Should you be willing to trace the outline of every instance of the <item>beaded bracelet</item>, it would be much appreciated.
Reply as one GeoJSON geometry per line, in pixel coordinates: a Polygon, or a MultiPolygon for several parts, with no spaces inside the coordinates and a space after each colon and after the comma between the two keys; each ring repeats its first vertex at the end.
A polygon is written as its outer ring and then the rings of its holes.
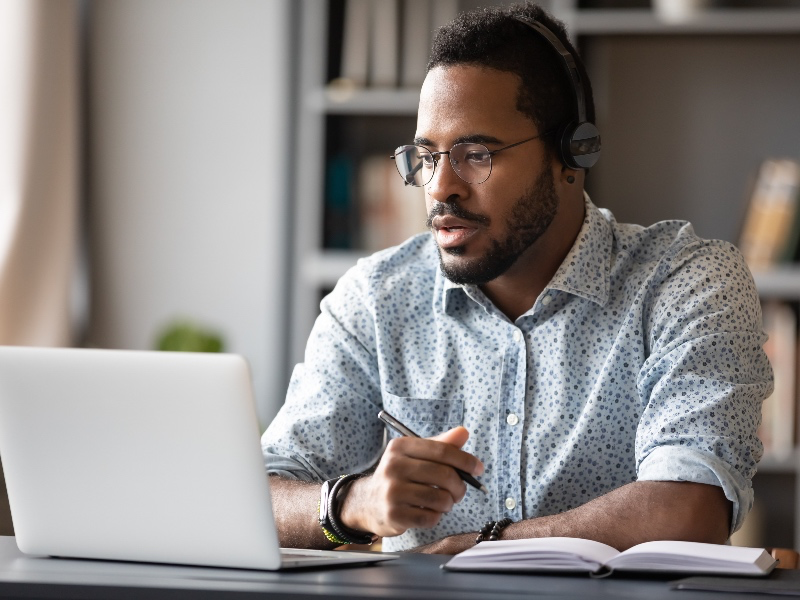
{"type": "MultiPolygon", "coordinates": [[[[333,543],[340,545],[343,545],[348,543],[347,541],[339,537],[334,533],[330,531],[326,527],[324,523],[322,523],[321,526],[323,533],[327,539],[333,543]]],[[[321,501],[318,501],[318,514],[320,513],[321,501]]]]}
{"type": "Polygon", "coordinates": [[[502,532],[505,528],[513,522],[511,518],[505,518],[499,521],[490,521],[486,523],[479,533],[476,539],[476,544],[477,544],[483,541],[496,541],[499,539],[502,532]]]}

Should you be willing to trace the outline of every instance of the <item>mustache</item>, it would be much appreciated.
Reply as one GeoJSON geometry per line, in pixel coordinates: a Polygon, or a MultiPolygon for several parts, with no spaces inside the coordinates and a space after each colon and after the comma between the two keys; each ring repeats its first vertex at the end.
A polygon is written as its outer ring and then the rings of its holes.
{"type": "Polygon", "coordinates": [[[490,222],[489,218],[485,216],[470,212],[458,204],[454,202],[449,203],[435,202],[432,207],[429,213],[426,223],[427,228],[432,228],[433,217],[445,215],[451,215],[463,220],[476,222],[484,226],[488,226],[490,222]]]}

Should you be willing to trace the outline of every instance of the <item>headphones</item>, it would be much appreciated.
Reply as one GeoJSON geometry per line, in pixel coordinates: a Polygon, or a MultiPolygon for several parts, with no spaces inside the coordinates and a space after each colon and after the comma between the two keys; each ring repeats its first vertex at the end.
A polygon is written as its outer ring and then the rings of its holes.
{"type": "Polygon", "coordinates": [[[575,97],[577,108],[577,122],[569,122],[560,130],[559,151],[562,162],[568,167],[575,169],[587,169],[593,167],[599,158],[601,146],[601,140],[599,132],[595,125],[586,120],[586,103],[580,73],[577,68],[575,59],[553,32],[541,23],[521,17],[513,17],[518,21],[528,26],[545,39],[558,53],[566,70],[575,97]]]}

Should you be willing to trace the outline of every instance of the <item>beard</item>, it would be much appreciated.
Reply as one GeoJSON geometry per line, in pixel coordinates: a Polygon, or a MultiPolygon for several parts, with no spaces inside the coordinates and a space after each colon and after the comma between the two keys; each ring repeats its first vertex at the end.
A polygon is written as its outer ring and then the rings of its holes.
{"type": "MultiPolygon", "coordinates": [[[[443,251],[438,245],[440,267],[445,277],[457,284],[482,285],[497,278],[508,270],[530,246],[534,244],[549,227],[556,215],[559,204],[551,169],[546,167],[533,186],[520,197],[513,206],[506,220],[506,229],[508,233],[504,239],[491,239],[489,248],[482,257],[466,259],[449,264],[443,260],[443,251]]],[[[469,220],[485,225],[489,224],[490,218],[469,212],[456,203],[437,203],[432,208],[427,221],[428,227],[432,228],[432,220],[434,216],[449,214],[465,220],[469,220]]],[[[457,246],[443,250],[452,256],[464,256],[465,246],[457,246]]]]}

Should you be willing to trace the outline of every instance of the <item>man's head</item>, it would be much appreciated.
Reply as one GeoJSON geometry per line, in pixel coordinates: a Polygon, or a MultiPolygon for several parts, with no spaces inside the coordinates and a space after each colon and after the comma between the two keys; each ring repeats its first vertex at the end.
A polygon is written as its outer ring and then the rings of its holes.
{"type": "Polygon", "coordinates": [[[586,120],[594,124],[595,114],[591,85],[584,66],[567,35],[564,26],[535,4],[528,3],[506,6],[494,6],[460,14],[454,21],[440,28],[434,37],[431,55],[427,67],[428,71],[437,67],[470,64],[512,73],[518,76],[521,82],[517,99],[517,108],[535,123],[540,132],[550,134],[544,137],[548,150],[555,153],[559,142],[557,134],[566,124],[577,121],[576,93],[558,51],[542,36],[518,19],[535,22],[545,26],[574,58],[584,97],[586,120]]]}
{"type": "MultiPolygon", "coordinates": [[[[415,184],[425,186],[429,223],[439,248],[442,269],[446,276],[457,283],[487,284],[502,276],[518,274],[529,278],[535,273],[547,278],[561,261],[570,247],[583,216],[582,172],[563,165],[558,157],[556,137],[550,134],[576,118],[575,95],[562,59],[546,39],[514,17],[518,15],[544,22],[566,40],[563,29],[533,4],[517,7],[498,7],[464,14],[437,32],[425,82],[422,87],[415,143],[434,153],[416,164],[421,175],[415,184]],[[453,150],[454,145],[466,142],[483,144],[489,153],[465,155],[453,150]],[[476,182],[467,162],[485,165],[488,157],[490,172],[485,180],[476,182]]],[[[589,94],[587,118],[594,118],[589,94]]]]}

